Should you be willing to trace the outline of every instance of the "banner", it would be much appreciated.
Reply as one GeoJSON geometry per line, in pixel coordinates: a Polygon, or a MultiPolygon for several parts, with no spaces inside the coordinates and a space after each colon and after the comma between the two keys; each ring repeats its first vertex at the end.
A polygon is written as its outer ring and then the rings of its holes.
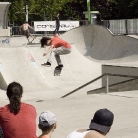
{"type": "MultiPolygon", "coordinates": [[[[34,31],[54,31],[56,26],[55,25],[55,21],[35,21],[34,24],[34,31]]],[[[67,31],[74,28],[79,26],[79,21],[60,21],[60,26],[59,31],[67,31]]]]}

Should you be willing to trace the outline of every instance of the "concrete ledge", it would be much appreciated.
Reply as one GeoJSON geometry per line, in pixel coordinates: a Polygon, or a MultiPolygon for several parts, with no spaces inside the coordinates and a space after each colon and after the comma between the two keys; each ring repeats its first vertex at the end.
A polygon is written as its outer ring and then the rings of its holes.
{"type": "MultiPolygon", "coordinates": [[[[126,66],[109,65],[108,65],[102,65],[102,74],[108,73],[115,74],[126,75],[131,77],[112,76],[109,76],[109,85],[115,84],[121,82],[126,81],[132,79],[131,75],[132,76],[138,76],[138,67],[126,66]]],[[[102,80],[102,87],[105,87],[106,85],[106,77],[103,77],[102,80]]]]}
{"type": "Polygon", "coordinates": [[[8,29],[4,29],[0,28],[0,36],[4,37],[2,36],[8,36],[9,38],[10,34],[10,28],[8,26],[8,29]]]}
{"type": "Polygon", "coordinates": [[[5,90],[7,89],[7,85],[1,73],[0,74],[0,89],[5,90]]]}

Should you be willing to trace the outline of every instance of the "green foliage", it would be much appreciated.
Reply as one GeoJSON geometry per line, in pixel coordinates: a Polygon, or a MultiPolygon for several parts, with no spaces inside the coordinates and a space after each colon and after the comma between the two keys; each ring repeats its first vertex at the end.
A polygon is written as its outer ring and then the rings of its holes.
{"type": "MultiPolygon", "coordinates": [[[[54,20],[57,12],[59,12],[61,16],[61,20],[73,19],[74,20],[82,20],[84,19],[84,15],[83,12],[86,11],[87,11],[87,0],[9,0],[10,3],[11,1],[11,5],[9,9],[8,16],[8,17],[11,22],[14,21],[20,24],[25,21],[25,10],[23,9],[25,5],[28,5],[29,17],[29,22],[34,21],[43,21],[46,16],[47,21],[48,20],[54,20]]],[[[102,19],[118,19],[133,18],[137,18],[138,16],[138,0],[92,0],[90,1],[91,11],[93,11],[95,10],[100,12],[102,17],[102,19]]],[[[1,0],[1,2],[8,1],[6,0],[1,0]]]]}

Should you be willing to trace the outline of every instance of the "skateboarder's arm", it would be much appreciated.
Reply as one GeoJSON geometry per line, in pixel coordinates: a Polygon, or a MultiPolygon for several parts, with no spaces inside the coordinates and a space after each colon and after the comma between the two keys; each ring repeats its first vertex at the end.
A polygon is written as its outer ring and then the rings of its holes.
{"type": "Polygon", "coordinates": [[[28,27],[34,30],[34,28],[29,25],[28,26],[28,27]]]}
{"type": "Polygon", "coordinates": [[[19,31],[21,31],[21,29],[23,26],[22,24],[19,28],[19,31]]]}
{"type": "Polygon", "coordinates": [[[54,45],[51,45],[47,51],[47,52],[42,55],[45,56],[54,48],[54,45]]]}

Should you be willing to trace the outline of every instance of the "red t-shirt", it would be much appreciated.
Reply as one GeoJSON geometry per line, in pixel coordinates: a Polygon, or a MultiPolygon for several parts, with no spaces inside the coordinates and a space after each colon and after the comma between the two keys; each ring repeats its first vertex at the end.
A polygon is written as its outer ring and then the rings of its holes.
{"type": "Polygon", "coordinates": [[[71,46],[69,45],[70,44],[60,38],[56,35],[52,38],[51,44],[54,45],[55,48],[57,48],[62,46],[67,48],[71,48],[71,46]]]}
{"type": "Polygon", "coordinates": [[[4,136],[4,138],[37,138],[36,133],[36,108],[31,105],[25,103],[21,103],[21,105],[19,113],[15,115],[9,111],[8,105],[4,106],[5,107],[0,107],[0,125],[2,128],[4,136]]]}

